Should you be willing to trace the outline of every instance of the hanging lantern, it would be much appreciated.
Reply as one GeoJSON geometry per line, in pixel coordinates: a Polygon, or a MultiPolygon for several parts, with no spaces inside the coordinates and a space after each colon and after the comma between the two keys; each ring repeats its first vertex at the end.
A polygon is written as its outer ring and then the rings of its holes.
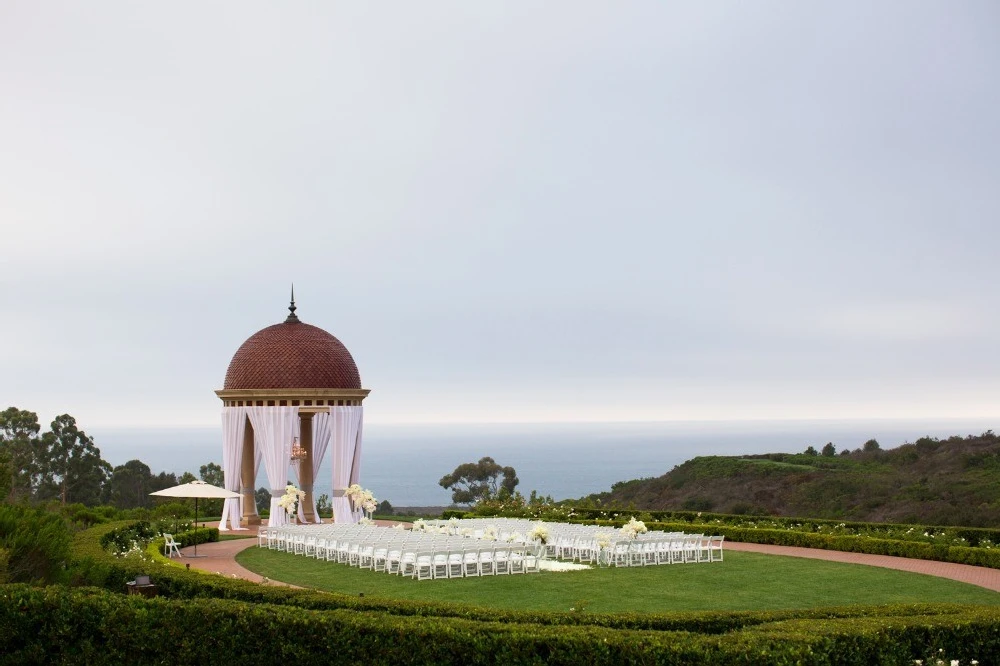
{"type": "Polygon", "coordinates": [[[300,446],[298,437],[294,437],[291,452],[291,461],[299,462],[306,459],[308,454],[304,447],[300,446]]]}

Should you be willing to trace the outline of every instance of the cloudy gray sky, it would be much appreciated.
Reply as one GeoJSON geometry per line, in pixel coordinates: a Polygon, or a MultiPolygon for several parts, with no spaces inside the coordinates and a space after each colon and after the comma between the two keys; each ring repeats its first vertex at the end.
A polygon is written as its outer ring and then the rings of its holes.
{"type": "Polygon", "coordinates": [[[284,318],[289,283],[295,281],[300,317],[337,335],[355,355],[370,396],[365,417],[372,422],[970,417],[1000,416],[1000,376],[997,251],[1000,229],[1000,5],[994,2],[613,2],[230,3],[8,2],[0,13],[0,405],[74,415],[86,426],[218,423],[220,389],[229,359],[247,336],[284,318]]]}

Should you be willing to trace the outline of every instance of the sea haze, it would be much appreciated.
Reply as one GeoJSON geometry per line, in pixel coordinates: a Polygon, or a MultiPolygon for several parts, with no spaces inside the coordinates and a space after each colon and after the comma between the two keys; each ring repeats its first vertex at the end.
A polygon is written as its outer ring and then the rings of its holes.
{"type": "MultiPolygon", "coordinates": [[[[870,438],[876,438],[885,449],[926,436],[944,438],[954,435],[978,434],[994,427],[992,422],[982,420],[872,421],[764,421],[533,424],[365,425],[361,477],[361,484],[396,506],[448,505],[451,495],[437,484],[439,479],[460,464],[491,455],[499,464],[514,466],[521,481],[518,489],[526,495],[533,489],[557,499],[574,498],[608,489],[617,481],[658,476],[697,455],[735,455],[774,452],[800,452],[812,444],[817,450],[830,441],[840,450],[858,448],[870,438]]],[[[221,463],[221,428],[89,429],[105,459],[115,466],[138,457],[155,472],[195,472],[206,462],[221,463]]],[[[316,485],[318,493],[331,492],[330,462],[324,462],[316,485]]],[[[262,469],[257,478],[257,488],[267,483],[262,469]]]]}

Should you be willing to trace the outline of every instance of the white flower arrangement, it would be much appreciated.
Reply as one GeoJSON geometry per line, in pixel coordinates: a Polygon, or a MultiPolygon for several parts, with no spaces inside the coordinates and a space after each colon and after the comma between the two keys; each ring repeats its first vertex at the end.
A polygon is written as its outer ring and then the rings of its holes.
{"type": "Polygon", "coordinates": [[[374,521],[366,516],[363,516],[358,522],[359,525],[373,525],[374,521]]]}
{"type": "Polygon", "coordinates": [[[353,484],[345,490],[345,495],[351,502],[353,506],[361,508],[365,512],[370,515],[377,509],[377,500],[371,491],[364,489],[358,484],[353,484]]]}
{"type": "Polygon", "coordinates": [[[633,541],[639,534],[647,533],[648,529],[642,521],[638,521],[633,517],[631,517],[628,523],[622,528],[622,532],[625,537],[633,541]]]}
{"type": "Polygon", "coordinates": [[[303,500],[305,496],[305,492],[300,490],[293,484],[289,483],[286,488],[285,494],[279,499],[278,503],[286,512],[288,516],[295,515],[298,503],[303,500]]]}
{"type": "Polygon", "coordinates": [[[547,544],[550,537],[549,529],[541,522],[539,522],[534,525],[529,537],[534,541],[538,541],[543,545],[547,544]]]}
{"type": "Polygon", "coordinates": [[[484,529],[482,539],[490,541],[496,541],[499,536],[497,530],[495,526],[490,525],[484,529]]]}
{"type": "Polygon", "coordinates": [[[405,530],[406,528],[404,524],[402,523],[396,523],[393,527],[393,529],[400,530],[405,530]]]}

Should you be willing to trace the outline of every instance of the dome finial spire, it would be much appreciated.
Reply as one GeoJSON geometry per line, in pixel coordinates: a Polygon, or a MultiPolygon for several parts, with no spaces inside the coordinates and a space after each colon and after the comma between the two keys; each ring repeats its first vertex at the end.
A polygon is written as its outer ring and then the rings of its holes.
{"type": "Polygon", "coordinates": [[[288,307],[290,313],[286,319],[284,323],[301,323],[295,313],[296,308],[294,298],[294,283],[292,283],[291,290],[291,299],[289,309],[288,307]]]}

